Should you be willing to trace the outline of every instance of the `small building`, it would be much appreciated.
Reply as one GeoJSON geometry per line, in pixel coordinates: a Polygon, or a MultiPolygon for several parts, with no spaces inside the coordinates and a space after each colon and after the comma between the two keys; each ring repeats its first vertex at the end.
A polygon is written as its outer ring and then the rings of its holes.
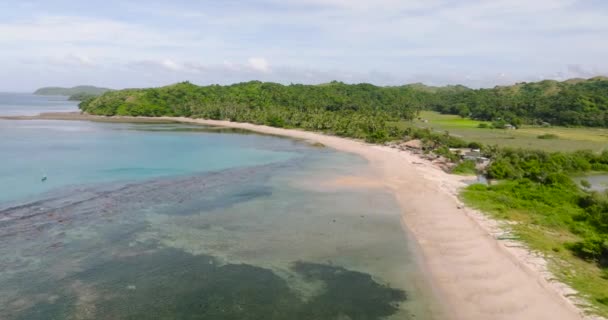
{"type": "Polygon", "coordinates": [[[450,152],[451,152],[457,155],[463,160],[469,160],[473,161],[477,163],[483,163],[489,161],[489,159],[483,156],[480,149],[462,148],[450,148],[450,152]]]}
{"type": "Polygon", "coordinates": [[[468,148],[450,148],[449,151],[461,157],[461,158],[465,156],[466,154],[471,152],[475,150],[474,149],[468,148]]]}
{"type": "Polygon", "coordinates": [[[483,157],[479,151],[471,151],[467,152],[462,156],[463,160],[471,160],[477,162],[480,158],[484,158],[483,157]]]}

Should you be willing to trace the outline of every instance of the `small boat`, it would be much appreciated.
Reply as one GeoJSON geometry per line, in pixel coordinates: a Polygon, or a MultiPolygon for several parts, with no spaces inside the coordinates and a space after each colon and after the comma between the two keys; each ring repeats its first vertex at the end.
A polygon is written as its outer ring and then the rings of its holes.
{"type": "Polygon", "coordinates": [[[45,175],[41,178],[41,182],[45,182],[47,180],[47,176],[45,175]]]}

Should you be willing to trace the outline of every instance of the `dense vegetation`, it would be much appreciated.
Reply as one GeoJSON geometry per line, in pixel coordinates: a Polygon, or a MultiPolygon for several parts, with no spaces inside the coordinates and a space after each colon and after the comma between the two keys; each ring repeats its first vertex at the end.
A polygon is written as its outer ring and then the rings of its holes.
{"type": "MultiPolygon", "coordinates": [[[[193,116],[212,118],[237,119],[258,123],[283,125],[324,131],[333,128],[334,124],[326,123],[329,118],[350,118],[355,112],[375,124],[355,135],[347,134],[343,135],[361,137],[363,132],[378,129],[388,131],[381,123],[386,120],[399,118],[410,119],[417,110],[429,109],[479,120],[492,121],[491,127],[501,128],[509,124],[517,126],[524,124],[608,127],[608,79],[599,77],[587,80],[572,80],[561,82],[549,80],[533,83],[520,83],[516,85],[474,90],[461,86],[432,87],[421,84],[413,84],[396,87],[379,87],[368,84],[349,85],[337,82],[321,85],[293,85],[285,86],[274,83],[251,82],[225,86],[214,85],[201,87],[186,83],[151,89],[131,89],[114,92],[91,104],[84,105],[87,111],[95,114],[166,115],[193,116]],[[275,117],[277,121],[262,120],[267,114],[269,118],[275,117]]],[[[82,86],[73,88],[44,88],[37,90],[36,94],[61,94],[72,95],[79,93],[98,95],[109,90],[104,88],[82,86]]],[[[84,95],[73,99],[84,100],[84,95]]],[[[335,133],[343,132],[342,128],[335,133]]]]}
{"type": "MultiPolygon", "coordinates": [[[[109,91],[112,89],[92,86],[85,86],[77,86],[69,88],[61,87],[45,87],[37,89],[33,94],[40,95],[60,95],[69,96],[82,95],[97,96],[109,91]]],[[[73,100],[78,100],[77,98],[73,100]]]]}
{"type": "Polygon", "coordinates": [[[526,205],[533,205],[535,212],[549,215],[553,220],[559,219],[575,233],[581,236],[582,240],[569,247],[581,257],[594,260],[604,266],[608,266],[608,207],[608,193],[589,192],[574,184],[570,177],[574,174],[596,171],[608,172],[608,150],[598,154],[588,151],[580,151],[568,153],[555,152],[551,153],[533,150],[522,150],[487,148],[486,152],[494,159],[488,168],[486,174],[489,178],[509,181],[485,188],[481,187],[471,187],[473,191],[488,191],[496,197],[495,201],[501,201],[508,206],[511,202],[504,203],[505,198],[513,197],[517,199],[513,204],[512,209],[526,209],[526,205]],[[542,204],[546,205],[548,210],[539,210],[537,206],[542,204]],[[559,210],[566,210],[569,214],[560,215],[559,210]]]}
{"type": "Polygon", "coordinates": [[[321,85],[285,85],[253,81],[227,86],[197,86],[186,82],[160,88],[144,89],[131,89],[108,92],[98,98],[85,100],[79,105],[82,110],[91,114],[106,115],[163,116],[179,116],[218,119],[269,125],[276,127],[299,128],[330,133],[338,135],[363,139],[373,142],[380,142],[392,139],[401,139],[403,132],[387,122],[413,118],[418,110],[424,106],[428,93],[405,87],[379,87],[368,84],[349,85],[338,82],[321,85]]]}
{"type": "Polygon", "coordinates": [[[465,201],[471,205],[502,218],[519,223],[512,225],[514,233],[536,249],[552,256],[558,256],[561,260],[556,263],[563,267],[557,270],[565,280],[588,296],[601,313],[608,314],[608,191],[589,191],[590,184],[584,180],[578,185],[571,180],[571,175],[593,171],[608,171],[608,150],[599,154],[588,151],[581,151],[565,153],[556,152],[552,153],[534,150],[486,148],[485,152],[494,159],[487,169],[487,177],[502,180],[502,182],[488,186],[479,184],[468,187],[463,194],[465,201]],[[577,257],[594,265],[597,269],[576,261],[577,257]]]}
{"type": "Polygon", "coordinates": [[[455,114],[480,120],[493,121],[503,121],[517,126],[523,123],[532,124],[544,124],[572,126],[583,126],[604,127],[608,126],[608,79],[599,77],[587,80],[572,80],[561,82],[547,80],[535,83],[522,83],[511,86],[497,87],[490,89],[441,91],[436,93],[429,107],[442,113],[455,114]]]}
{"type": "Polygon", "coordinates": [[[562,279],[584,294],[604,315],[608,313],[608,199],[606,192],[587,192],[576,185],[567,177],[555,175],[554,179],[541,184],[525,178],[505,181],[495,185],[489,186],[479,184],[471,186],[462,194],[466,202],[501,219],[510,221],[509,227],[517,237],[529,244],[532,248],[546,254],[554,264],[552,269],[562,279]]]}
{"type": "Polygon", "coordinates": [[[466,160],[459,163],[452,169],[452,173],[454,174],[469,175],[475,175],[477,172],[476,164],[474,161],[470,160],[466,160]]]}
{"type": "Polygon", "coordinates": [[[69,96],[68,100],[73,101],[83,101],[91,99],[96,97],[100,95],[98,94],[82,93],[81,91],[81,93],[77,93],[69,96]]]}
{"type": "Polygon", "coordinates": [[[487,176],[492,179],[496,179],[503,180],[507,179],[512,180],[523,178],[529,179],[536,182],[545,183],[557,174],[569,175],[593,171],[608,171],[608,150],[599,154],[589,151],[579,151],[566,153],[560,152],[549,153],[544,151],[487,147],[485,150],[486,154],[494,160],[487,169],[487,176]]]}

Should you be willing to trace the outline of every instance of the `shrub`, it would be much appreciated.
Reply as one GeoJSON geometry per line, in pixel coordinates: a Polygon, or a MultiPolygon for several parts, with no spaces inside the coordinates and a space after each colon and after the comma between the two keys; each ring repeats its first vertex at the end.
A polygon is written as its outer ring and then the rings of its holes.
{"type": "Polygon", "coordinates": [[[574,183],[571,178],[564,174],[560,173],[549,173],[541,182],[547,185],[560,185],[565,186],[572,189],[576,187],[574,183]]]}
{"type": "Polygon", "coordinates": [[[459,160],[459,156],[456,154],[450,151],[448,147],[444,146],[442,146],[433,151],[435,152],[435,154],[442,156],[449,160],[450,162],[454,162],[459,160]]]}
{"type": "Polygon", "coordinates": [[[488,191],[489,188],[490,187],[484,184],[473,184],[467,187],[468,192],[469,191],[488,191]]]}
{"type": "Polygon", "coordinates": [[[474,142],[470,142],[467,147],[473,149],[481,149],[483,147],[480,143],[474,142]]]}
{"type": "Polygon", "coordinates": [[[581,179],[583,180],[580,180],[580,184],[583,188],[588,189],[592,188],[591,187],[591,185],[589,181],[585,179],[581,179]]]}
{"type": "Polygon", "coordinates": [[[504,159],[499,159],[501,160],[494,161],[490,166],[487,171],[488,178],[495,179],[499,179],[515,178],[517,173],[513,165],[508,161],[504,159]]]}
{"type": "Polygon", "coordinates": [[[608,238],[604,236],[591,236],[586,238],[582,241],[577,242],[568,244],[567,247],[576,255],[583,259],[596,262],[602,266],[606,266],[608,259],[608,238]]]}
{"type": "Polygon", "coordinates": [[[540,135],[536,138],[541,139],[559,139],[559,136],[558,136],[554,134],[542,134],[544,135],[540,135]]]}
{"type": "Polygon", "coordinates": [[[492,123],[492,127],[498,129],[505,129],[507,124],[506,121],[502,120],[497,120],[492,123]]]}
{"type": "Polygon", "coordinates": [[[285,123],[284,119],[276,115],[270,115],[267,117],[266,124],[273,127],[278,127],[280,128],[285,127],[285,123]]]}
{"type": "Polygon", "coordinates": [[[453,168],[452,173],[465,175],[476,174],[476,165],[474,161],[470,160],[467,160],[460,163],[455,167],[453,168]]]}
{"type": "Polygon", "coordinates": [[[608,307],[608,297],[603,297],[599,298],[596,298],[595,300],[600,303],[604,305],[607,305],[608,307]]]}

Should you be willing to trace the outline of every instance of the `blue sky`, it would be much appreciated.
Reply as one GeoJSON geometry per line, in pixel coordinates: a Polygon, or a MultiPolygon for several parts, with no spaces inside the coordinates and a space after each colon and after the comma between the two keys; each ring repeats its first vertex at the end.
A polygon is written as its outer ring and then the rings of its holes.
{"type": "Polygon", "coordinates": [[[198,1],[73,1],[69,0],[17,1],[0,0],[0,91],[29,91],[41,86],[91,84],[115,88],[158,86],[186,80],[199,84],[231,83],[256,79],[286,83],[320,83],[335,80],[391,85],[418,82],[436,85],[463,83],[474,88],[549,78],[558,80],[608,74],[608,1],[596,0],[265,0],[239,1],[234,0],[198,1]]]}

